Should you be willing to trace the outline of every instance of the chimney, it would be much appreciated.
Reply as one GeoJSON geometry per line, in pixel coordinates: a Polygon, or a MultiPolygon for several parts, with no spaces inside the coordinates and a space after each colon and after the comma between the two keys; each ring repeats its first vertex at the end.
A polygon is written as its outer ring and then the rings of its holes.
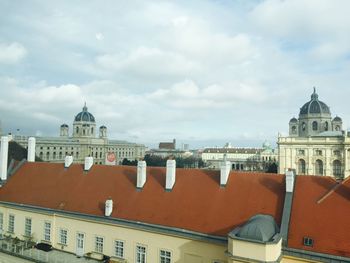
{"type": "Polygon", "coordinates": [[[292,193],[294,189],[294,171],[288,169],[286,172],[286,192],[288,192],[292,193]]]}
{"type": "Polygon", "coordinates": [[[84,168],[85,171],[91,170],[89,169],[92,167],[93,163],[93,157],[85,157],[84,168]]]}
{"type": "Polygon", "coordinates": [[[224,158],[224,160],[221,165],[220,172],[220,186],[226,186],[231,169],[231,162],[226,160],[226,158],[224,158]]]}
{"type": "Polygon", "coordinates": [[[106,200],[105,205],[105,216],[109,217],[110,216],[111,216],[113,209],[113,200],[110,198],[106,200]]]}
{"type": "Polygon", "coordinates": [[[27,161],[30,162],[35,162],[35,149],[36,139],[33,137],[29,137],[28,142],[27,157],[27,161]]]}
{"type": "Polygon", "coordinates": [[[146,181],[146,161],[138,161],[137,168],[137,188],[143,188],[144,185],[146,181]]]}
{"type": "Polygon", "coordinates": [[[65,162],[64,167],[66,168],[70,167],[70,166],[73,162],[73,156],[66,156],[65,158],[65,162]]]}
{"type": "Polygon", "coordinates": [[[7,172],[8,154],[8,148],[9,140],[7,136],[2,136],[1,139],[1,143],[0,162],[0,177],[2,181],[5,181],[7,178],[7,172]]]}
{"type": "Polygon", "coordinates": [[[173,187],[175,183],[176,169],[176,161],[174,160],[167,160],[166,167],[166,190],[172,190],[173,187]]]}

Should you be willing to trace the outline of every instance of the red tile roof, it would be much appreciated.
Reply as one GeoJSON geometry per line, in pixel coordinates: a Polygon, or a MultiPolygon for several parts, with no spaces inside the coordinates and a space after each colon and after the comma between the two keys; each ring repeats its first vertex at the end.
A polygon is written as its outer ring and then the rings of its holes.
{"type": "Polygon", "coordinates": [[[147,181],[142,191],[136,190],[136,167],[94,165],[89,172],[84,172],[82,165],[75,164],[65,170],[63,164],[43,163],[26,163],[8,180],[7,184],[0,189],[0,200],[4,201],[38,206],[47,208],[78,212],[86,214],[104,216],[104,203],[107,198],[112,197],[114,204],[112,217],[180,228],[213,235],[226,236],[228,232],[247,221],[250,217],[259,213],[272,215],[279,225],[281,221],[285,188],[283,175],[268,174],[231,172],[226,188],[219,187],[220,175],[218,171],[213,171],[194,169],[176,169],[176,182],[171,192],[165,192],[165,168],[147,167],[147,181]]]}
{"type": "Polygon", "coordinates": [[[337,183],[333,178],[322,176],[297,176],[295,190],[292,207],[289,231],[288,247],[335,255],[339,256],[350,257],[350,179],[335,187],[337,183]],[[303,246],[303,237],[311,237],[314,241],[313,247],[303,246]]]}

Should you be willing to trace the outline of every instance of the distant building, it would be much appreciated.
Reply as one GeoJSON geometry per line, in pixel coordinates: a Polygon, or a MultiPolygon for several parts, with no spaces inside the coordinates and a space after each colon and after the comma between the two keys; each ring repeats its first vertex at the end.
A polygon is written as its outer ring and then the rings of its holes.
{"type": "MultiPolygon", "coordinates": [[[[83,110],[74,117],[73,128],[70,132],[68,124],[62,124],[60,127],[60,137],[42,137],[36,136],[36,155],[44,161],[60,163],[64,162],[65,156],[70,155],[74,157],[74,162],[83,163],[85,157],[90,156],[94,157],[94,162],[97,164],[105,164],[107,157],[114,158],[117,164],[121,164],[123,159],[125,158],[129,160],[138,160],[143,158],[145,154],[145,146],[142,144],[132,143],[119,140],[112,140],[107,137],[107,127],[103,125],[98,128],[98,137],[96,137],[97,131],[95,118],[89,111],[85,104],[83,110]]],[[[28,136],[21,136],[15,135],[13,137],[16,142],[25,147],[27,147],[28,136]]]]}
{"type": "Polygon", "coordinates": [[[173,138],[173,142],[160,142],[159,145],[159,149],[162,150],[175,150],[176,148],[176,140],[174,139],[173,138]]]}
{"type": "Polygon", "coordinates": [[[332,118],[329,107],[323,102],[318,99],[318,95],[314,89],[311,99],[300,108],[299,118],[292,118],[289,123],[289,136],[279,136],[278,140],[279,156],[279,171],[280,173],[290,168],[296,169],[298,174],[315,175],[323,175],[332,176],[338,178],[344,178],[350,176],[350,134],[342,130],[342,119],[339,117],[332,118]]]}
{"type": "Polygon", "coordinates": [[[227,143],[224,147],[220,148],[205,148],[202,153],[202,160],[207,164],[209,168],[218,169],[220,168],[221,164],[224,159],[231,162],[232,166],[232,169],[237,170],[249,171],[250,170],[264,170],[264,163],[277,162],[278,155],[276,150],[271,148],[269,143],[265,142],[262,148],[236,148],[227,143]]]}

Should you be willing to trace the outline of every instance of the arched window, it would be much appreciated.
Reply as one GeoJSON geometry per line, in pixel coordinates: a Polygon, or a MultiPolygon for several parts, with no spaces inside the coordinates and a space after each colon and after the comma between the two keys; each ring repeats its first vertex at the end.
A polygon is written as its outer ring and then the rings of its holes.
{"type": "Polygon", "coordinates": [[[292,126],[292,133],[295,134],[296,132],[296,126],[292,126]]]}
{"type": "Polygon", "coordinates": [[[338,124],[335,128],[336,131],[340,131],[340,126],[338,124]]]}
{"type": "Polygon", "coordinates": [[[93,134],[93,126],[91,129],[91,134],[93,134]]]}
{"type": "Polygon", "coordinates": [[[83,129],[83,135],[85,135],[85,129],[83,129]]]}
{"type": "Polygon", "coordinates": [[[304,121],[302,124],[302,131],[305,131],[306,129],[306,125],[304,121]]]}
{"type": "Polygon", "coordinates": [[[341,177],[342,174],[341,163],[339,160],[335,160],[333,163],[333,175],[336,177],[341,177]]]}
{"type": "Polygon", "coordinates": [[[79,127],[76,127],[76,134],[80,133],[79,132],[79,127]]]}
{"type": "Polygon", "coordinates": [[[306,165],[305,160],[301,159],[299,159],[298,164],[298,174],[305,174],[306,170],[306,165]]]}
{"type": "Polygon", "coordinates": [[[328,131],[328,122],[325,122],[325,131],[328,131]]]}
{"type": "Polygon", "coordinates": [[[312,129],[315,131],[319,130],[318,129],[318,124],[315,120],[312,124],[312,129]]]}
{"type": "Polygon", "coordinates": [[[323,162],[320,160],[316,160],[315,165],[315,174],[318,175],[323,175],[323,162]]]}

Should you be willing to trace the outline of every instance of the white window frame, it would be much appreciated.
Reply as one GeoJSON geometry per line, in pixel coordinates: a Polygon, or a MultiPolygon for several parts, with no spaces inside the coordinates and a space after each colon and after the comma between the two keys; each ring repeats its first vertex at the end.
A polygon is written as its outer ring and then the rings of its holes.
{"type": "Polygon", "coordinates": [[[162,263],[170,263],[174,262],[172,260],[172,252],[170,250],[164,249],[160,249],[159,252],[159,262],[162,263]]]}
{"type": "Polygon", "coordinates": [[[146,246],[141,244],[137,244],[136,246],[135,255],[135,263],[146,263],[147,261],[147,248],[146,246]]]}
{"type": "Polygon", "coordinates": [[[15,215],[13,214],[9,214],[8,228],[8,232],[10,233],[14,233],[15,229],[15,215]]]}
{"type": "Polygon", "coordinates": [[[25,229],[24,234],[26,237],[30,237],[32,233],[32,218],[26,217],[25,218],[25,229]]]}
{"type": "Polygon", "coordinates": [[[68,239],[68,230],[63,228],[60,228],[59,231],[59,244],[66,245],[67,245],[68,239]]]}
{"type": "Polygon", "coordinates": [[[95,236],[95,252],[103,254],[104,244],[104,238],[101,236],[95,236]]]}
{"type": "Polygon", "coordinates": [[[52,225],[51,222],[47,221],[45,221],[44,224],[44,231],[43,235],[44,239],[43,240],[47,242],[51,242],[51,229],[52,225]],[[48,226],[50,227],[47,227],[48,226]]]}
{"type": "Polygon", "coordinates": [[[4,223],[3,218],[3,214],[4,213],[0,212],[0,230],[3,230],[3,221],[4,223]]]}
{"type": "Polygon", "coordinates": [[[116,240],[118,239],[114,240],[114,253],[116,257],[120,258],[124,258],[125,254],[124,256],[125,248],[125,241],[121,240],[116,240]]]}

